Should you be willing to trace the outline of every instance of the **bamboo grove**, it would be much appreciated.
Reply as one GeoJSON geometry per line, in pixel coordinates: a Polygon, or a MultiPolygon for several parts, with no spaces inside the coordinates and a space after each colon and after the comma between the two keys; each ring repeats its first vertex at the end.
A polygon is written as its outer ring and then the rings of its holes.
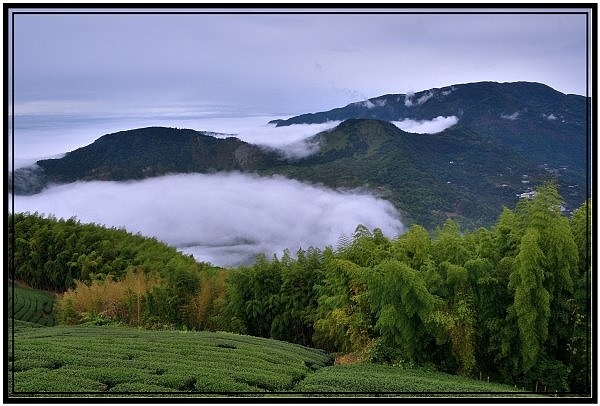
{"type": "Polygon", "coordinates": [[[468,377],[488,379],[524,388],[585,394],[590,392],[591,355],[590,350],[591,200],[566,217],[561,212],[561,199],[553,182],[540,186],[534,199],[519,201],[513,211],[505,207],[493,227],[464,232],[450,219],[432,233],[415,224],[404,234],[390,240],[378,229],[371,230],[359,225],[352,237],[341,237],[336,247],[312,248],[269,258],[260,255],[253,265],[224,269],[198,262],[157,241],[117,229],[26,213],[9,215],[9,278],[58,294],[55,314],[60,323],[119,323],[155,329],[178,328],[231,332],[278,339],[352,356],[363,362],[420,365],[468,377]]]}

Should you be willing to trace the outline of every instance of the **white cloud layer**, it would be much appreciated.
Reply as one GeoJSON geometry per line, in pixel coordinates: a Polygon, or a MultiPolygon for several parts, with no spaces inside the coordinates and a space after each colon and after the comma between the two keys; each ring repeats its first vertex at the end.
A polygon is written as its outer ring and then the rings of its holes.
{"type": "Polygon", "coordinates": [[[379,227],[387,236],[394,237],[405,230],[396,209],[388,202],[365,193],[340,192],[307,184],[277,176],[267,178],[233,173],[211,175],[193,174],[167,176],[135,182],[82,182],[51,187],[34,196],[15,196],[15,212],[37,212],[63,218],[75,216],[81,221],[126,228],[130,232],[153,236],[200,260],[223,266],[252,262],[258,253],[275,254],[279,255],[288,247],[293,255],[300,248],[334,246],[342,234],[351,235],[359,223],[371,228],[379,227]]]}
{"type": "Polygon", "coordinates": [[[400,121],[392,121],[393,124],[404,131],[413,133],[424,134],[433,134],[441,132],[448,128],[449,128],[458,123],[458,118],[455,116],[439,116],[431,120],[422,120],[404,119],[400,121]]]}

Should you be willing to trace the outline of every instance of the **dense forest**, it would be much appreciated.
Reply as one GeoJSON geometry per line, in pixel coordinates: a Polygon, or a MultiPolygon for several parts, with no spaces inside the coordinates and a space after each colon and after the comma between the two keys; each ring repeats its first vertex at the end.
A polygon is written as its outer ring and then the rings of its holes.
{"type": "Polygon", "coordinates": [[[562,199],[554,183],[546,183],[538,189],[535,198],[520,200],[513,211],[505,207],[492,227],[466,231],[449,219],[432,233],[415,224],[404,234],[393,238],[359,225],[352,237],[340,239],[336,247],[312,248],[271,258],[258,257],[254,265],[225,269],[198,262],[157,241],[119,229],[83,224],[75,219],[44,218],[36,213],[18,213],[9,215],[8,263],[11,278],[36,288],[57,292],[56,318],[62,323],[120,323],[154,329],[177,328],[234,332],[288,341],[337,353],[350,354],[363,362],[418,365],[469,377],[487,377],[493,381],[539,390],[589,394],[591,374],[590,259],[591,201],[586,202],[568,218],[561,214],[562,199]]]}

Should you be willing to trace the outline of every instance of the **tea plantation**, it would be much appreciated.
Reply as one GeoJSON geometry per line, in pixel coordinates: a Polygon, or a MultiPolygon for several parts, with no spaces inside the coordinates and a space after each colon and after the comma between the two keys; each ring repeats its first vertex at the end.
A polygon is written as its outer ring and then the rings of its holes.
{"type": "Polygon", "coordinates": [[[465,378],[453,375],[427,370],[423,368],[397,367],[372,364],[355,364],[351,365],[337,365],[323,368],[302,381],[295,389],[299,391],[337,394],[359,392],[375,394],[376,393],[412,396],[424,395],[461,396],[475,395],[504,396],[517,395],[520,391],[513,387],[465,378]]]}
{"type": "Polygon", "coordinates": [[[177,391],[202,393],[289,391],[312,371],[331,363],[331,357],[324,352],[278,341],[226,333],[139,330],[134,328],[99,326],[53,327],[40,329],[24,328],[20,323],[14,330],[14,353],[8,365],[13,374],[15,392],[167,392],[177,391]]]}
{"type": "Polygon", "coordinates": [[[43,326],[52,326],[56,323],[53,311],[54,300],[54,296],[44,291],[16,286],[8,284],[8,315],[16,320],[23,321],[43,326]]]}
{"type": "Polygon", "coordinates": [[[54,395],[105,396],[137,395],[175,396],[268,395],[329,396],[337,393],[390,392],[452,392],[445,396],[466,392],[481,392],[486,397],[491,392],[508,392],[516,389],[423,370],[371,365],[334,365],[332,356],[322,351],[274,340],[220,332],[195,332],[168,330],[156,331],[117,326],[103,326],[83,325],[71,327],[62,326],[31,328],[36,324],[15,320],[14,329],[9,329],[8,386],[11,396],[50,396],[54,395]]]}

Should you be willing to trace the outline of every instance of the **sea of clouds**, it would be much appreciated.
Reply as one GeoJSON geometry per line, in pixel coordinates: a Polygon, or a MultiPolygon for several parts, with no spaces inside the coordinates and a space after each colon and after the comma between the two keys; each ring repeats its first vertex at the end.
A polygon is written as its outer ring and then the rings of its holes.
{"type": "Polygon", "coordinates": [[[154,237],[189,254],[193,254],[196,260],[210,262],[216,265],[229,266],[253,262],[257,254],[280,255],[287,247],[293,255],[299,248],[335,246],[341,235],[351,236],[357,225],[362,224],[371,229],[378,227],[388,236],[395,236],[405,231],[399,214],[389,202],[365,193],[355,192],[342,192],[277,176],[263,177],[238,173],[221,173],[212,175],[196,174],[172,175],[132,182],[81,182],[51,187],[33,196],[14,196],[14,207],[16,212],[36,212],[61,218],[77,217],[82,222],[91,222],[112,227],[123,227],[131,232],[154,237]]]}

